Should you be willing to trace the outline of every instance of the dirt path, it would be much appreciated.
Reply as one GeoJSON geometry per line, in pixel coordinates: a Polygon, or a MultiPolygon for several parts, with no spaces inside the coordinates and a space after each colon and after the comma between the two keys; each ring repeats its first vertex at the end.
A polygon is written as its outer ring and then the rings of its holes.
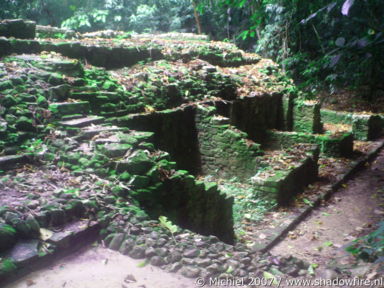
{"type": "Polygon", "coordinates": [[[175,274],[165,272],[159,268],[148,265],[141,267],[142,260],[135,260],[119,253],[105,248],[98,247],[96,248],[90,248],[74,254],[56,262],[52,265],[46,268],[34,272],[3,288],[23,288],[27,287],[36,288],[150,288],[154,287],[159,288],[196,288],[194,281],[175,274]]]}
{"type": "Polygon", "coordinates": [[[336,265],[336,260],[339,265],[354,263],[354,259],[344,251],[344,247],[352,240],[358,236],[363,235],[373,229],[374,224],[378,222],[384,215],[384,151],[381,151],[376,160],[365,169],[360,172],[341,189],[332,196],[330,200],[323,204],[323,206],[317,209],[281,242],[270,251],[276,255],[292,255],[306,260],[312,263],[329,266],[336,265]]]}

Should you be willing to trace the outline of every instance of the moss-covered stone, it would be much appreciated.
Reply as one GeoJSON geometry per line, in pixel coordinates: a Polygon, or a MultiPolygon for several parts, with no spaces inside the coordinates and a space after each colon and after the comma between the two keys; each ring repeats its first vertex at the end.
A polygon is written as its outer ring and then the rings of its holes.
{"type": "Polygon", "coordinates": [[[15,96],[7,95],[2,99],[0,100],[2,105],[7,108],[13,107],[13,106],[17,105],[18,102],[15,96]]]}
{"type": "Polygon", "coordinates": [[[70,94],[71,86],[67,84],[63,84],[58,86],[52,87],[47,90],[48,99],[49,99],[52,101],[58,102],[63,101],[69,98],[70,94]]]}
{"type": "Polygon", "coordinates": [[[102,147],[101,150],[106,156],[114,158],[119,157],[123,157],[126,153],[128,150],[132,148],[132,145],[128,144],[110,143],[112,144],[107,144],[102,147]]]}
{"type": "Polygon", "coordinates": [[[32,132],[37,130],[36,129],[33,124],[33,122],[31,118],[28,118],[24,116],[23,116],[19,118],[16,123],[16,128],[19,130],[24,131],[28,131],[32,132]]]}
{"type": "Polygon", "coordinates": [[[121,161],[117,162],[117,167],[118,171],[126,171],[132,174],[139,175],[144,175],[154,164],[153,160],[152,160],[148,157],[147,153],[142,150],[138,150],[138,151],[128,158],[121,161]]]}
{"type": "Polygon", "coordinates": [[[81,102],[72,102],[54,103],[49,105],[49,110],[58,115],[62,116],[67,115],[71,115],[79,113],[85,114],[89,112],[90,109],[89,102],[83,101],[81,102]]]}
{"type": "Polygon", "coordinates": [[[377,114],[372,114],[352,113],[340,111],[335,111],[327,109],[321,109],[321,116],[324,122],[328,123],[339,124],[344,124],[351,125],[353,134],[356,139],[366,141],[375,139],[381,135],[384,121],[383,121],[381,116],[377,114]]]}
{"type": "Polygon", "coordinates": [[[150,181],[150,178],[146,176],[136,175],[135,175],[130,182],[134,189],[140,189],[145,188],[149,185],[150,181]]]}
{"type": "Polygon", "coordinates": [[[0,57],[11,54],[12,48],[12,47],[9,40],[8,39],[0,38],[0,57]]]}
{"type": "Polygon", "coordinates": [[[347,112],[337,111],[330,110],[328,109],[321,109],[321,117],[323,122],[325,123],[342,124],[346,124],[350,125],[352,122],[352,114],[347,112]]]}
{"type": "Polygon", "coordinates": [[[383,126],[383,122],[380,116],[378,115],[368,115],[354,114],[352,117],[352,129],[354,134],[357,139],[364,140],[372,140],[378,138],[381,134],[383,126]]]}
{"type": "Polygon", "coordinates": [[[249,135],[249,138],[258,143],[262,142],[268,129],[282,129],[284,126],[284,119],[282,105],[282,95],[278,93],[271,94],[265,94],[258,96],[250,95],[241,99],[236,99],[232,104],[230,110],[230,123],[239,129],[245,132],[249,135]]]}
{"type": "Polygon", "coordinates": [[[0,223],[0,252],[4,252],[6,250],[10,248],[15,244],[16,240],[16,230],[11,226],[6,224],[0,223]]]}
{"type": "Polygon", "coordinates": [[[267,177],[255,175],[252,179],[255,189],[261,193],[259,194],[266,199],[270,199],[270,201],[275,201],[280,205],[286,205],[290,203],[294,197],[296,195],[301,192],[305,186],[312,183],[317,179],[318,173],[318,167],[317,163],[318,151],[317,147],[308,146],[308,156],[300,160],[297,164],[293,165],[287,169],[282,170],[274,169],[272,175],[267,177]]]}
{"type": "Polygon", "coordinates": [[[8,89],[12,89],[13,87],[12,81],[8,80],[6,81],[4,81],[0,82],[0,91],[2,91],[8,89]]]}
{"type": "Polygon", "coordinates": [[[14,19],[10,20],[4,20],[0,22],[0,36],[11,37],[19,38],[24,39],[33,39],[35,38],[36,30],[36,23],[32,21],[25,20],[19,19],[14,19]]]}
{"type": "Polygon", "coordinates": [[[291,131],[293,128],[293,115],[294,99],[294,95],[290,94],[286,95],[284,95],[282,99],[283,116],[283,120],[282,127],[284,130],[291,131]]]}
{"type": "Polygon", "coordinates": [[[264,145],[267,147],[274,149],[288,149],[295,144],[300,143],[307,143],[318,144],[320,147],[320,151],[326,155],[332,157],[350,157],[353,152],[353,136],[351,132],[347,132],[339,134],[334,135],[330,135],[324,134],[324,135],[296,132],[274,131],[269,131],[266,139],[264,145]]]}
{"type": "Polygon", "coordinates": [[[215,116],[215,108],[211,107],[207,108],[199,107],[196,112],[196,124],[198,141],[201,160],[201,167],[202,173],[226,178],[237,177],[244,179],[254,174],[258,167],[258,163],[257,156],[261,154],[260,145],[248,140],[246,133],[242,132],[227,124],[230,120],[223,117],[215,116]]]}
{"type": "Polygon", "coordinates": [[[315,102],[311,101],[304,101],[300,99],[295,99],[295,102],[293,110],[293,131],[299,132],[310,133],[322,133],[323,127],[322,127],[320,111],[320,103],[315,102]]]}

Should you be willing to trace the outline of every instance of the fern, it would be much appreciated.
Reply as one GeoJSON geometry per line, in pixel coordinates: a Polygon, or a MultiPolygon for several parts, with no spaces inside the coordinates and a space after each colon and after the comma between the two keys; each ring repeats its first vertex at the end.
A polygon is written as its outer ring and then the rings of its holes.
{"type": "Polygon", "coordinates": [[[174,232],[175,234],[178,230],[178,227],[175,225],[170,221],[168,219],[166,216],[161,216],[159,217],[160,225],[161,226],[166,229],[170,232],[175,243],[176,245],[176,241],[174,237],[174,232]]]}

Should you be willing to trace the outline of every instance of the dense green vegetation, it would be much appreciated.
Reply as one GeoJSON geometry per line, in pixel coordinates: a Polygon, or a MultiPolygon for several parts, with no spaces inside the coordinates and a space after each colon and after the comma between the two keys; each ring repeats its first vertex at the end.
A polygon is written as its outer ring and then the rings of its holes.
{"type": "Polygon", "coordinates": [[[17,0],[6,0],[1,3],[0,18],[28,18],[44,25],[60,26],[77,30],[82,32],[108,29],[141,32],[175,31],[188,32],[200,32],[208,34],[214,39],[235,42],[244,48],[275,60],[308,91],[313,92],[324,90],[333,93],[340,87],[364,88],[366,99],[371,100],[382,93],[383,59],[380,54],[383,49],[384,39],[384,25],[382,20],[384,9],[379,0],[364,1],[344,0],[327,1],[323,0],[312,1],[296,0],[164,0],[161,1],[147,0],[130,1],[126,0],[67,0],[63,1],[47,0],[22,1],[17,0]]]}

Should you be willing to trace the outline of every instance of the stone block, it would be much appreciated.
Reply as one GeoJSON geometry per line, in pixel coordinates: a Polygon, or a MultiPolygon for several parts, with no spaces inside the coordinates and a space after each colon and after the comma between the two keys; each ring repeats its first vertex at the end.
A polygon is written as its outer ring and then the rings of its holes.
{"type": "Polygon", "coordinates": [[[379,115],[363,114],[354,114],[352,117],[352,128],[356,139],[363,140],[373,140],[377,138],[381,135],[383,126],[383,122],[381,117],[379,115]]]}
{"type": "Polygon", "coordinates": [[[90,108],[89,103],[90,102],[82,101],[80,102],[70,102],[54,103],[49,105],[49,110],[51,110],[53,114],[57,113],[60,116],[76,114],[85,114],[89,113],[90,108]]]}
{"type": "Polygon", "coordinates": [[[36,30],[36,23],[33,21],[24,20],[20,19],[10,19],[8,20],[2,20],[0,23],[0,36],[11,37],[23,39],[33,39],[35,38],[36,30]]]}
{"type": "Polygon", "coordinates": [[[22,266],[20,267],[26,266],[30,263],[34,261],[38,258],[38,252],[39,240],[23,240],[18,242],[17,242],[13,248],[12,248],[7,256],[13,260],[17,266],[22,266]]]}
{"type": "Polygon", "coordinates": [[[352,113],[340,111],[336,111],[325,109],[321,109],[321,115],[324,122],[329,123],[340,124],[338,123],[344,124],[351,125],[353,134],[355,139],[366,141],[371,140],[378,138],[381,134],[383,129],[384,123],[382,116],[378,114],[372,114],[352,113]]]}
{"type": "Polygon", "coordinates": [[[0,252],[3,252],[8,249],[12,247],[16,241],[16,231],[12,226],[5,224],[0,224],[0,252]]]}
{"type": "Polygon", "coordinates": [[[353,140],[354,138],[351,132],[347,132],[340,134],[330,135],[322,134],[324,135],[295,132],[281,131],[269,131],[266,142],[263,144],[267,147],[274,149],[287,149],[298,143],[303,143],[318,144],[321,152],[328,156],[335,157],[348,157],[352,155],[353,151],[353,140]]]}
{"type": "Polygon", "coordinates": [[[1,156],[0,159],[0,169],[3,170],[7,170],[15,168],[18,166],[26,163],[30,161],[29,160],[27,156],[23,155],[8,155],[6,156],[1,156]]]}
{"type": "Polygon", "coordinates": [[[93,124],[94,125],[102,123],[104,121],[104,117],[98,116],[89,116],[89,117],[74,119],[65,121],[61,121],[60,124],[64,126],[75,128],[79,128],[88,126],[93,124]]]}
{"type": "Polygon", "coordinates": [[[111,143],[103,146],[101,150],[107,157],[117,158],[118,157],[123,157],[126,153],[128,150],[132,148],[132,145],[128,144],[111,143]]]}
{"type": "Polygon", "coordinates": [[[277,202],[280,205],[286,205],[292,200],[294,196],[302,191],[304,187],[316,180],[318,175],[317,154],[317,149],[308,146],[308,157],[302,159],[299,163],[295,164],[292,168],[284,170],[273,170],[273,176],[254,176],[252,179],[255,188],[265,197],[277,202]]]}
{"type": "Polygon", "coordinates": [[[320,103],[313,101],[304,101],[300,99],[295,99],[294,103],[293,114],[293,131],[299,132],[312,133],[322,133],[323,128],[322,126],[320,112],[320,103]]]}

